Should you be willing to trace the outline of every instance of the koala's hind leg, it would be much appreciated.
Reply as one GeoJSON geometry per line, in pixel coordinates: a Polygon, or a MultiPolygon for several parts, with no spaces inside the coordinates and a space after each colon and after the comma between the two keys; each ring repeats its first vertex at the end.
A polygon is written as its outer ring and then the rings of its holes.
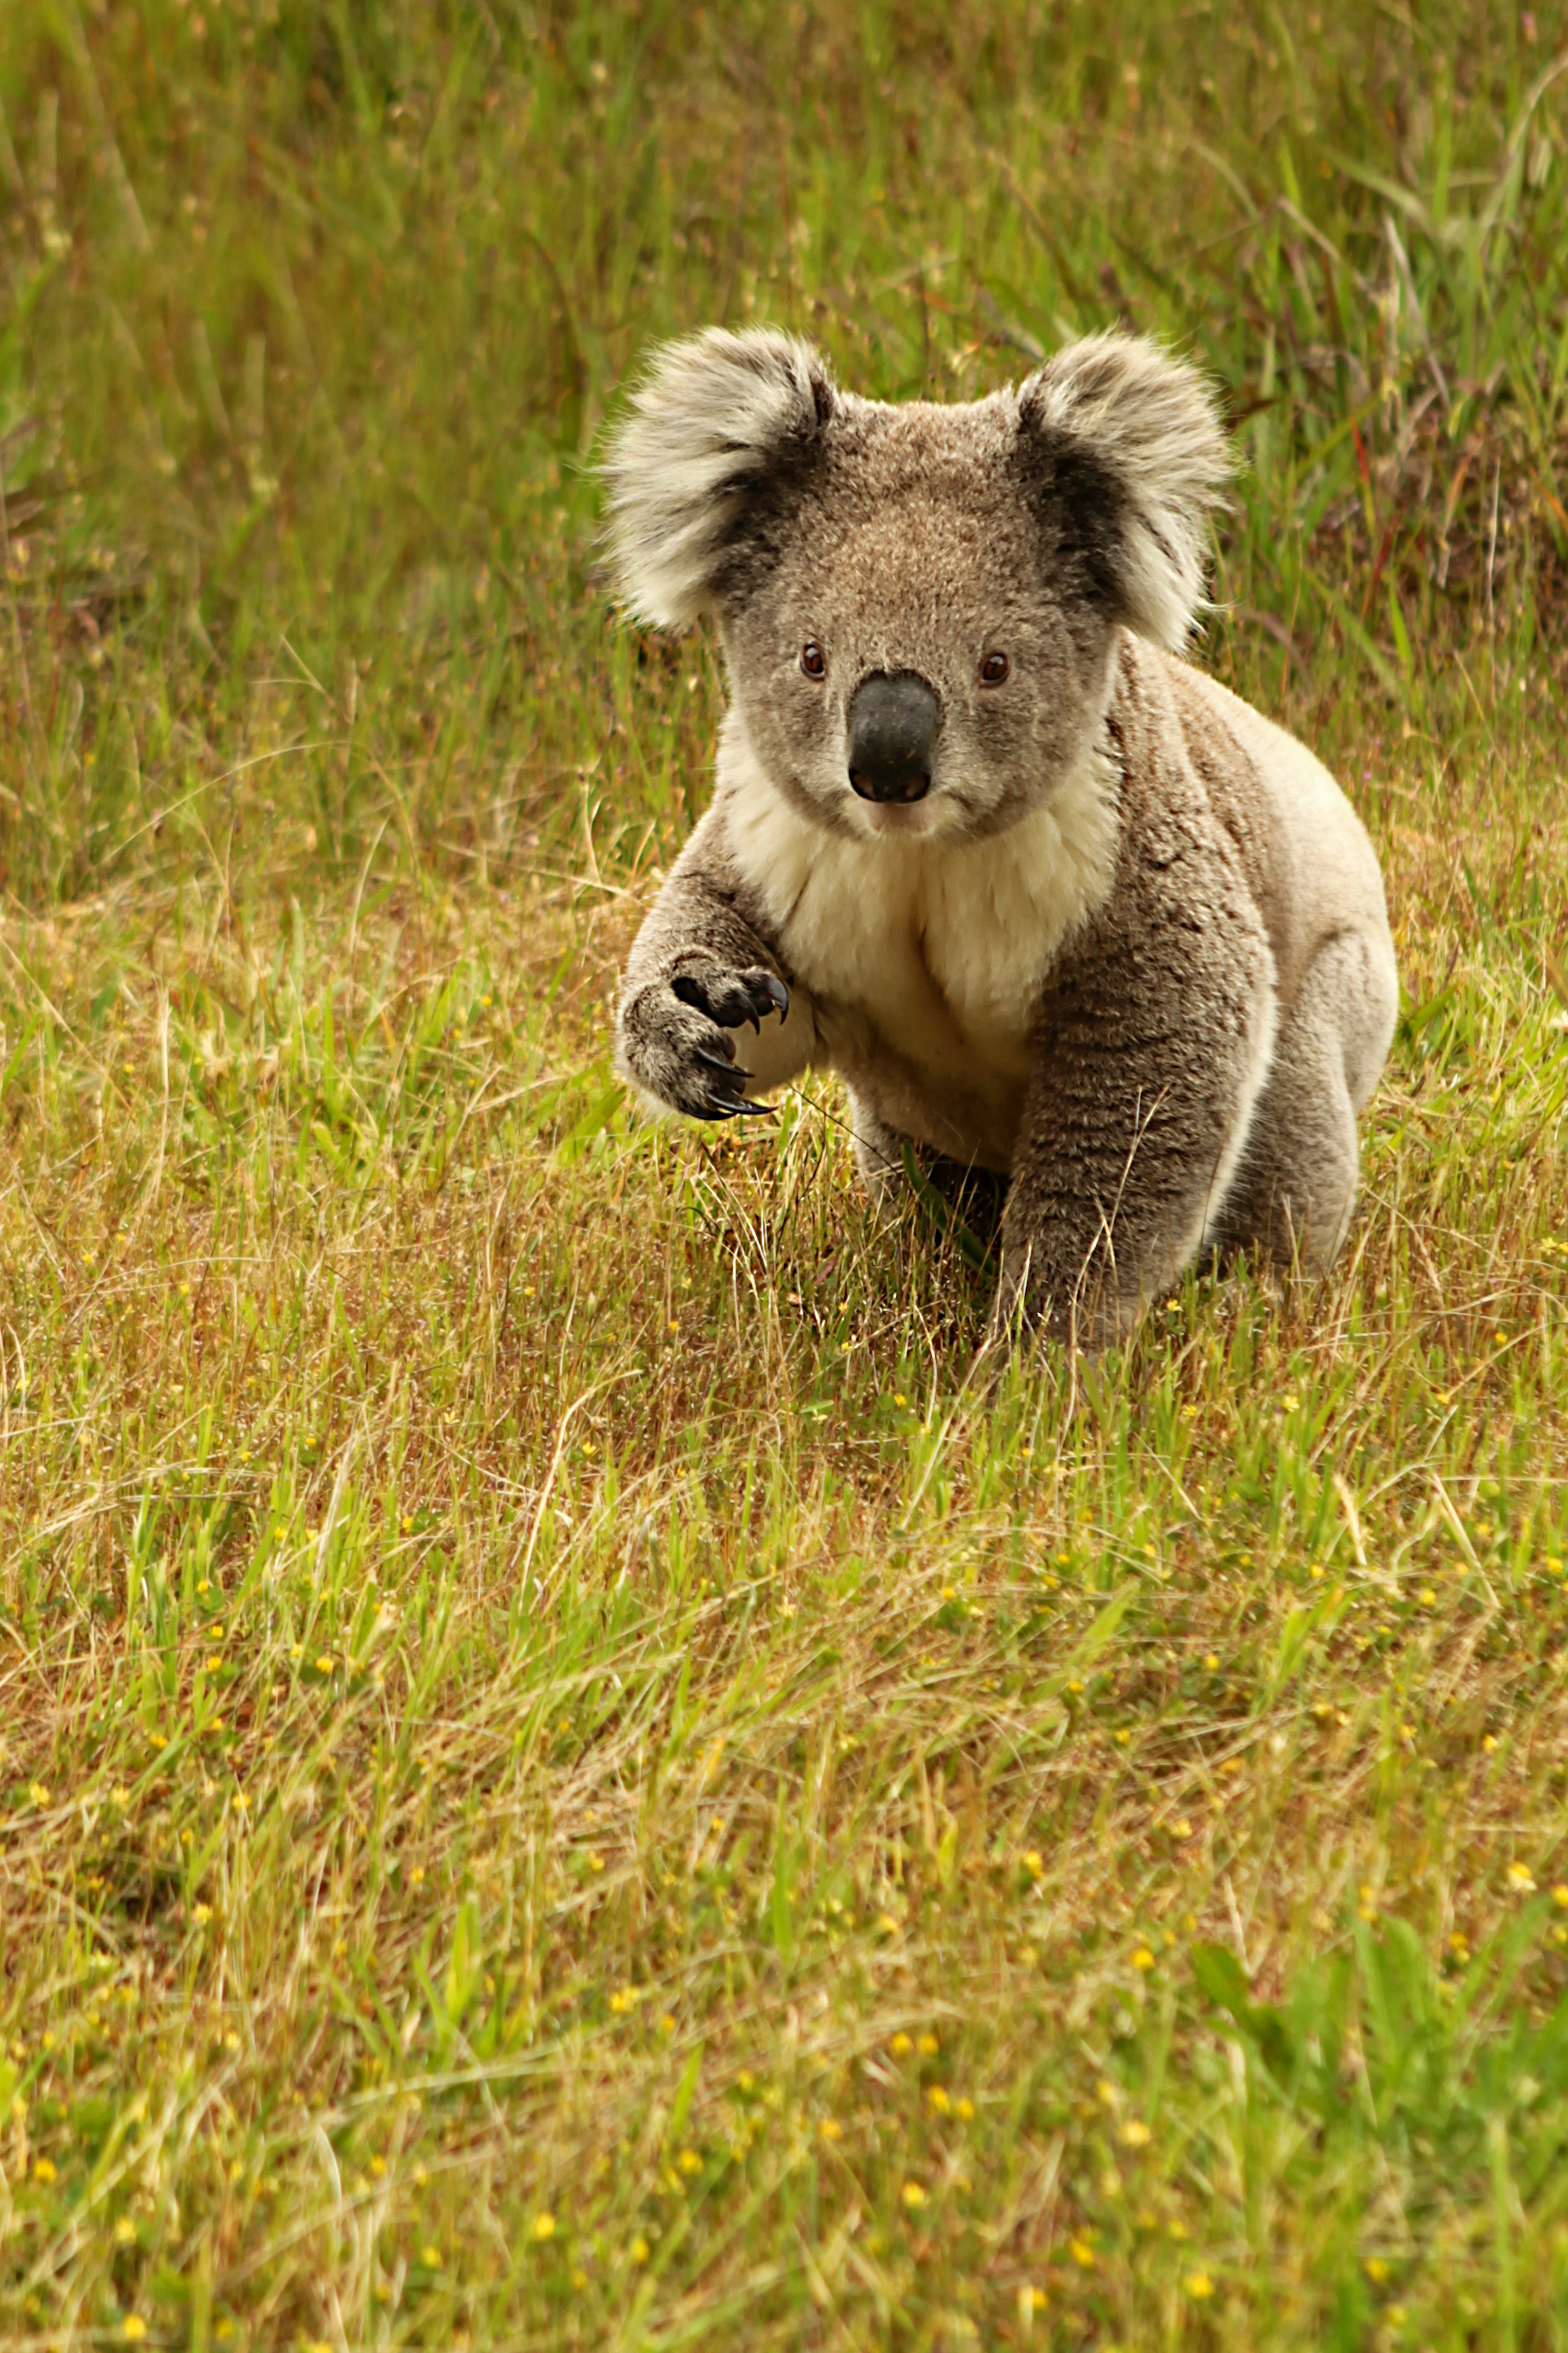
{"type": "Polygon", "coordinates": [[[1353,1208],[1359,1164],[1356,1114],[1374,1087],[1391,1039],[1398,997],[1391,957],[1381,942],[1345,933],[1326,943],[1310,965],[1279,1033],[1269,1074],[1255,1112],[1238,1172],[1216,1222],[1213,1239],[1225,1252],[1241,1250],[1282,1264],[1296,1260],[1311,1273],[1325,1272],[1340,1250],[1353,1208]]]}

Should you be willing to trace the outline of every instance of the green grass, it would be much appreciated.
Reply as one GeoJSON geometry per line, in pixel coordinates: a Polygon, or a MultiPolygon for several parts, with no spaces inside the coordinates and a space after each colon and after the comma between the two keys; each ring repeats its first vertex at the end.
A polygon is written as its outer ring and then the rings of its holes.
{"type": "Polygon", "coordinates": [[[331,0],[28,0],[0,26],[0,2340],[7,2345],[879,2346],[1560,2353],[1568,2344],[1568,798],[1562,777],[1568,521],[1568,19],[1486,5],[1268,8],[526,6],[331,0]],[[1385,859],[1407,1001],[1365,1141],[1364,1213],[1323,1286],[1200,1280],[1101,1364],[982,1354],[988,1282],[919,1201],[889,1236],[860,1206],[835,1091],[812,1085],[741,1138],[641,1124],[612,1080],[607,1028],[619,957],[702,798],[721,685],[712,642],[637,638],[605,609],[590,459],[620,384],[650,337],[720,317],[793,322],[860,389],[965,397],[1119,317],[1195,350],[1225,385],[1246,466],[1218,541],[1206,663],[1315,743],[1345,779],[1385,859]]]}

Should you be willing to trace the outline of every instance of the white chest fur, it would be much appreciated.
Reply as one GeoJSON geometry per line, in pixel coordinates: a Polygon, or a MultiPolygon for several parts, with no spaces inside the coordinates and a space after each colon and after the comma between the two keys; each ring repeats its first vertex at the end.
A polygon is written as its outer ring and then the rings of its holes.
{"type": "Polygon", "coordinates": [[[949,1103],[970,1097],[985,1126],[1009,1127],[1026,1077],[1028,1039],[1042,983],[1059,947],[1109,892],[1116,853],[1116,803],[1108,753],[1092,752],[1045,805],[1005,834],[976,842],[942,842],[894,835],[848,841],[799,815],[764,777],[747,749],[736,745],[721,776],[726,844],[763,907],[793,975],[811,993],[820,1060],[852,1069],[889,1046],[911,1077],[921,1073],[949,1103]]]}

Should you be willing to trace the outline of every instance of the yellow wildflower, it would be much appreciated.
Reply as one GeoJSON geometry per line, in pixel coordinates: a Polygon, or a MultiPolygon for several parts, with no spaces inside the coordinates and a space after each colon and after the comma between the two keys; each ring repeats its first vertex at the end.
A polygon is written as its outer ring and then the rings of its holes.
{"type": "Polygon", "coordinates": [[[546,2242],[553,2238],[556,2232],[556,2223],[554,2216],[547,2211],[541,2211],[535,2215],[532,2225],[532,2235],[537,2242],[546,2242]]]}
{"type": "Polygon", "coordinates": [[[1187,2275],[1185,2285],[1188,2295],[1202,2301],[1214,2294],[1214,2284],[1210,2276],[1205,2271],[1196,2270],[1187,2275]]]}
{"type": "Polygon", "coordinates": [[[912,2211],[922,2207],[927,2201],[927,2192],[918,2181],[910,2180],[902,2185],[901,2199],[905,2207],[912,2211]]]}

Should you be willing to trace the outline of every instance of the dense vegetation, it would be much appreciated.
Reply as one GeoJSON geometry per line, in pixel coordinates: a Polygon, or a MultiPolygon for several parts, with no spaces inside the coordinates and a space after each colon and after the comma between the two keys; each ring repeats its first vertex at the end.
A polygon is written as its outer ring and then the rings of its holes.
{"type": "Polygon", "coordinates": [[[1562,776],[1568,511],[1568,19],[1486,0],[1326,0],[1315,12],[1035,0],[524,6],[515,0],[23,0],[0,13],[0,2327],[5,2344],[1382,2348],[1568,2348],[1568,800],[1562,776]],[[1198,353],[1226,389],[1243,460],[1200,659],[1309,738],[1345,779],[1384,856],[1407,995],[1351,1247],[1325,1286],[1204,1279],[1104,1363],[979,1354],[989,1284],[972,1247],[917,1203],[889,1237],[859,1203],[833,1088],[811,1085],[742,1135],[654,1129],[632,1116],[608,1069],[607,1008],[637,914],[702,801],[721,683],[711,640],[638,638],[605,607],[592,453],[646,342],[710,319],[793,323],[859,389],[966,397],[1083,329],[1122,319],[1198,353]]]}

